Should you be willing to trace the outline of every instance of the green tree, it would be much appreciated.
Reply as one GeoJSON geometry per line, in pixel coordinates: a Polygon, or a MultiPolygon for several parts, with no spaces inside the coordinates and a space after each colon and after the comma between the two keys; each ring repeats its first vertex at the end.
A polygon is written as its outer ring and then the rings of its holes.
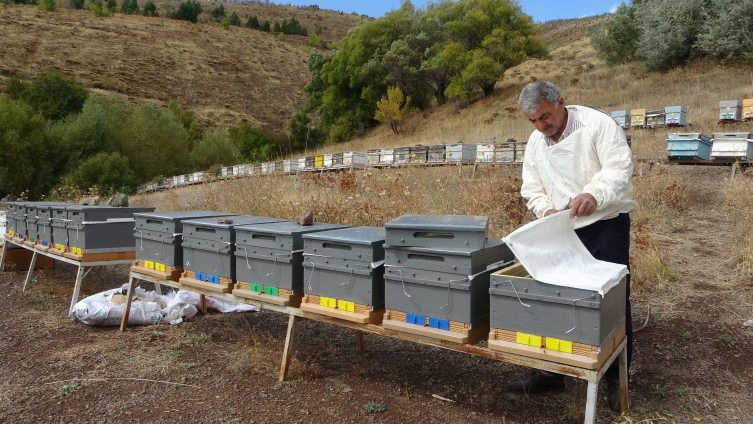
{"type": "MultiPolygon", "coordinates": [[[[203,9],[198,1],[190,0],[181,3],[178,9],[172,16],[173,19],[191,21],[189,22],[195,23],[198,21],[198,17],[201,13],[203,9]]],[[[146,5],[145,8],[146,11],[146,5]]]]}
{"type": "Polygon", "coordinates": [[[252,162],[265,162],[272,158],[273,154],[273,150],[269,143],[269,137],[265,134],[261,128],[254,128],[244,121],[239,127],[234,127],[229,130],[229,136],[238,149],[243,159],[252,162]]]}
{"type": "Polygon", "coordinates": [[[230,26],[230,24],[227,18],[223,18],[221,22],[221,25],[223,29],[228,30],[230,26]]]}
{"type": "Polygon", "coordinates": [[[313,47],[321,47],[321,43],[320,39],[316,33],[312,33],[309,37],[308,42],[309,45],[313,47]]]}
{"type": "Polygon", "coordinates": [[[638,5],[637,14],[642,30],[642,34],[636,53],[638,57],[644,60],[644,67],[649,70],[667,70],[687,63],[692,57],[693,49],[707,16],[704,7],[706,0],[657,0],[638,5]]]}
{"type": "Polygon", "coordinates": [[[280,41],[284,41],[286,40],[286,36],[285,33],[281,32],[280,32],[278,36],[278,38],[280,41]]]}
{"type": "Polygon", "coordinates": [[[211,19],[214,21],[219,22],[224,18],[226,17],[226,12],[224,8],[224,5],[220,5],[216,7],[211,11],[211,19]]]}
{"type": "Polygon", "coordinates": [[[91,188],[96,186],[101,193],[108,195],[118,192],[132,193],[138,184],[134,171],[130,168],[128,158],[123,156],[117,152],[109,154],[105,152],[100,152],[90,157],[79,166],[67,175],[64,179],[69,184],[81,190],[91,188]]]}
{"type": "Polygon", "coordinates": [[[96,2],[91,2],[89,5],[89,9],[92,13],[95,16],[102,17],[106,17],[110,16],[110,11],[106,8],[96,2]]]}
{"type": "Polygon", "coordinates": [[[139,9],[138,5],[137,0],[123,0],[121,4],[120,12],[124,14],[139,14],[139,9]]]}
{"type": "Polygon", "coordinates": [[[598,57],[602,59],[610,66],[635,60],[641,32],[635,14],[635,8],[622,3],[611,16],[595,22],[589,26],[589,35],[591,39],[591,43],[597,52],[598,57]]]}
{"type": "Polygon", "coordinates": [[[80,112],[88,96],[87,90],[73,79],[66,76],[59,71],[43,72],[37,76],[24,92],[21,98],[36,110],[41,112],[42,116],[48,120],[58,120],[72,113],[80,112]]]}
{"type": "Polygon", "coordinates": [[[292,118],[289,125],[290,133],[290,137],[289,138],[291,147],[297,151],[305,151],[316,148],[324,144],[325,139],[321,131],[318,127],[311,127],[311,120],[305,112],[297,112],[292,118]]]}
{"type": "Polygon", "coordinates": [[[18,100],[22,98],[30,87],[16,76],[12,76],[6,81],[5,92],[11,100],[18,100]]]}
{"type": "Polygon", "coordinates": [[[277,21],[275,21],[272,31],[275,32],[281,32],[281,27],[279,22],[277,21]]]}
{"type": "Polygon", "coordinates": [[[239,26],[241,26],[241,21],[239,17],[236,12],[233,12],[228,19],[230,25],[239,26]]]}
{"type": "Polygon", "coordinates": [[[116,0],[107,0],[106,6],[108,10],[112,13],[116,13],[117,11],[117,7],[116,0]]]}
{"type": "Polygon", "coordinates": [[[144,4],[143,15],[143,16],[154,17],[158,17],[159,15],[156,9],[156,7],[154,3],[150,0],[144,4]]]}
{"type": "Polygon", "coordinates": [[[375,119],[383,123],[389,123],[391,128],[395,134],[399,134],[399,124],[410,110],[410,96],[404,99],[404,95],[399,87],[389,87],[387,92],[377,104],[375,119]]]}
{"type": "Polygon", "coordinates": [[[258,19],[255,15],[249,17],[246,24],[246,27],[257,30],[260,29],[260,24],[258,19]]]}
{"type": "Polygon", "coordinates": [[[261,23],[261,31],[268,32],[268,34],[271,30],[270,29],[270,24],[268,20],[266,20],[261,23]]]}
{"type": "Polygon", "coordinates": [[[84,0],[71,0],[71,7],[74,9],[84,9],[84,0]]]}
{"type": "Polygon", "coordinates": [[[57,5],[55,1],[56,0],[39,0],[38,9],[40,10],[49,11],[53,11],[56,9],[57,5]]]}
{"type": "Polygon", "coordinates": [[[699,54],[716,58],[725,63],[740,62],[749,64],[753,63],[753,19],[749,19],[753,14],[753,2],[746,0],[712,0],[710,9],[714,12],[709,14],[710,18],[704,24],[695,47],[699,54]]]}
{"type": "Polygon", "coordinates": [[[198,142],[191,152],[191,157],[195,165],[200,169],[209,169],[214,167],[238,164],[241,162],[241,156],[237,147],[228,134],[228,130],[216,130],[212,131],[205,131],[203,138],[198,142]]]}

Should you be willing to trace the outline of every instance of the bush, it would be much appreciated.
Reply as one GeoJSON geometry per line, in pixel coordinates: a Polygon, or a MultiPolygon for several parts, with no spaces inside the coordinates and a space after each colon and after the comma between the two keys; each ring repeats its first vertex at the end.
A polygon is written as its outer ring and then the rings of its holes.
{"type": "Polygon", "coordinates": [[[6,81],[5,92],[12,100],[18,100],[22,98],[28,89],[29,85],[23,82],[16,76],[12,76],[6,81]]]}
{"type": "Polygon", "coordinates": [[[139,12],[139,8],[137,2],[137,0],[124,0],[121,4],[120,12],[124,14],[138,14],[139,12]]]}
{"type": "MultiPolygon", "coordinates": [[[[172,16],[173,19],[191,21],[189,22],[196,23],[198,18],[202,11],[202,7],[198,1],[188,0],[181,3],[178,9],[172,16]]],[[[146,5],[145,8],[146,11],[146,5]]]]}
{"type": "Polygon", "coordinates": [[[281,27],[279,22],[277,20],[274,24],[272,31],[275,32],[281,32],[281,27]]]}
{"type": "Polygon", "coordinates": [[[753,39],[751,35],[753,31],[753,20],[749,18],[753,15],[753,2],[741,0],[713,0],[712,8],[718,14],[707,21],[700,35],[696,46],[700,54],[716,58],[726,63],[734,62],[753,63],[753,39]]]}
{"type": "Polygon", "coordinates": [[[116,13],[117,11],[117,7],[116,0],[107,0],[106,6],[108,10],[112,13],[116,13]]]}
{"type": "Polygon", "coordinates": [[[55,10],[57,5],[56,6],[55,0],[39,0],[38,10],[54,11],[55,10]]]}
{"type": "Polygon", "coordinates": [[[224,4],[214,8],[211,12],[211,19],[214,21],[219,22],[224,18],[226,17],[226,13],[224,8],[224,4]]]}
{"type": "Polygon", "coordinates": [[[128,158],[116,152],[111,154],[100,152],[90,157],[74,170],[67,175],[64,180],[69,184],[81,190],[85,190],[96,186],[99,192],[105,195],[109,195],[118,192],[132,193],[138,184],[134,171],[130,168],[128,158]]]}
{"type": "Polygon", "coordinates": [[[270,24],[268,20],[262,21],[260,29],[265,32],[269,32],[268,33],[271,31],[270,26],[270,24]]]}
{"type": "Polygon", "coordinates": [[[280,26],[280,31],[289,34],[293,34],[307,36],[308,34],[307,29],[301,26],[299,21],[293,17],[289,20],[291,21],[283,20],[280,26]]]}
{"type": "Polygon", "coordinates": [[[41,112],[43,117],[48,120],[58,120],[72,113],[80,112],[88,96],[87,90],[73,79],[67,77],[58,71],[44,73],[40,73],[24,92],[21,98],[26,102],[34,109],[41,112]]]}
{"type": "Polygon", "coordinates": [[[157,11],[156,12],[156,7],[154,3],[150,0],[145,3],[143,11],[143,16],[154,17],[158,17],[159,15],[157,11]]]}
{"type": "Polygon", "coordinates": [[[638,16],[642,29],[642,33],[637,50],[637,56],[645,60],[644,67],[649,70],[667,70],[686,63],[690,60],[693,47],[697,39],[706,17],[703,9],[705,0],[660,0],[642,4],[638,11],[638,16]],[[672,15],[672,19],[666,18],[672,15]]]}
{"type": "Polygon", "coordinates": [[[257,30],[260,29],[260,24],[258,19],[257,16],[250,16],[246,24],[246,27],[257,30]]]}
{"type": "Polygon", "coordinates": [[[84,0],[71,0],[71,7],[74,9],[80,9],[78,10],[84,9],[84,0]]]}
{"type": "Polygon", "coordinates": [[[622,3],[611,17],[600,20],[596,22],[589,27],[589,35],[591,38],[591,43],[597,51],[597,55],[606,62],[610,66],[635,60],[639,39],[641,33],[635,15],[635,9],[622,3]]]}
{"type": "Polygon", "coordinates": [[[227,18],[223,18],[221,22],[221,25],[223,29],[228,30],[230,25],[228,20],[227,18]]]}
{"type": "Polygon", "coordinates": [[[228,21],[230,25],[239,26],[241,25],[241,21],[239,17],[236,12],[234,12],[229,16],[228,21]]]}
{"type": "Polygon", "coordinates": [[[313,47],[321,47],[321,43],[320,39],[316,33],[312,33],[309,37],[308,44],[312,46],[313,47]]]}
{"type": "Polygon", "coordinates": [[[227,130],[217,130],[213,131],[206,131],[203,137],[194,148],[191,153],[191,157],[195,165],[199,169],[209,169],[215,167],[226,165],[231,165],[240,163],[240,152],[229,136],[227,130]]]}
{"type": "Polygon", "coordinates": [[[280,41],[284,41],[286,40],[286,36],[285,33],[281,33],[283,32],[279,33],[278,38],[280,41]]]}
{"type": "Polygon", "coordinates": [[[271,146],[269,144],[269,137],[265,134],[261,128],[252,128],[249,124],[244,122],[238,127],[229,129],[229,136],[237,147],[243,159],[255,163],[268,161],[272,157],[273,153],[271,146]]]}
{"type": "Polygon", "coordinates": [[[92,1],[89,5],[89,9],[92,13],[93,15],[102,17],[106,17],[110,15],[110,11],[106,8],[104,8],[96,3],[92,1]]]}

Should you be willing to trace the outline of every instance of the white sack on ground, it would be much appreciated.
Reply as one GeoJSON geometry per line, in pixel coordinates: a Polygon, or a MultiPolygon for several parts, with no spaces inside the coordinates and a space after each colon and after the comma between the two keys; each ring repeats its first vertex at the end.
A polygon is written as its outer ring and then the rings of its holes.
{"type": "Polygon", "coordinates": [[[511,233],[504,241],[533,278],[542,282],[555,285],[598,291],[602,296],[621,281],[628,273],[627,266],[598,260],[593,257],[580,240],[574,230],[574,219],[570,219],[570,211],[566,210],[530,223],[511,233]]]}
{"type": "MultiPolygon", "coordinates": [[[[154,291],[147,291],[137,286],[133,292],[139,299],[148,299],[154,301],[132,301],[128,325],[147,325],[165,322],[176,324],[192,318],[197,314],[199,305],[199,294],[184,290],[172,291],[165,295],[159,295],[154,291]]],[[[110,290],[90,296],[78,302],[73,309],[73,318],[88,325],[107,326],[119,326],[123,314],[124,305],[115,305],[112,301],[113,295],[120,293],[124,295],[127,291],[127,283],[120,288],[110,290]]],[[[259,311],[257,307],[217,299],[206,296],[207,306],[223,313],[259,311]]]]}

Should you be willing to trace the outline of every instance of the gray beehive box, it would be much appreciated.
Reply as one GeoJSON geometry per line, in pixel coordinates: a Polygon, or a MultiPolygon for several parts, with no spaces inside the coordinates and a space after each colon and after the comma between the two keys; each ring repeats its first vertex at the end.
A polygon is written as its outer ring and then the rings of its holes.
{"type": "Polygon", "coordinates": [[[33,207],[35,202],[16,202],[13,215],[13,222],[12,228],[15,233],[14,237],[22,239],[26,237],[28,233],[27,230],[27,224],[26,220],[27,214],[27,209],[33,207]]]}
{"type": "Polygon", "coordinates": [[[489,274],[511,260],[515,257],[503,241],[498,239],[489,239],[484,247],[478,249],[424,248],[408,248],[385,246],[385,297],[386,309],[399,311],[423,317],[468,324],[474,324],[489,313],[488,290],[489,274]]]}
{"type": "MultiPolygon", "coordinates": [[[[42,248],[50,248],[54,243],[52,220],[53,216],[53,208],[57,207],[62,208],[73,204],[68,203],[64,203],[52,203],[45,206],[37,208],[37,227],[39,242],[42,246],[42,248]]],[[[65,219],[60,223],[65,229],[65,219]]],[[[65,241],[66,236],[63,241],[65,241]]]]}
{"type": "Polygon", "coordinates": [[[453,248],[476,249],[483,248],[486,244],[486,236],[488,228],[488,217],[480,216],[452,215],[405,215],[385,224],[386,232],[386,244],[392,246],[440,248],[453,248]]]}
{"type": "MultiPolygon", "coordinates": [[[[66,205],[68,240],[69,248],[81,249],[87,253],[97,253],[130,252],[135,250],[135,239],[133,234],[134,222],[133,213],[154,212],[154,207],[119,207],[66,205]]],[[[82,255],[82,251],[78,251],[74,254],[82,255]]]]}
{"type": "Polygon", "coordinates": [[[26,218],[27,228],[27,239],[32,244],[42,244],[46,247],[51,239],[50,210],[51,206],[65,206],[70,204],[62,202],[39,202],[26,209],[27,214],[26,218]],[[44,244],[43,240],[48,240],[44,244]]]}
{"type": "Polygon", "coordinates": [[[273,288],[286,290],[302,294],[303,288],[303,252],[304,244],[303,235],[311,233],[345,228],[348,226],[320,223],[307,226],[303,226],[291,221],[278,222],[259,225],[247,225],[236,227],[236,280],[252,284],[248,291],[259,293],[274,293],[273,288]]]}
{"type": "Polygon", "coordinates": [[[742,109],[743,105],[742,101],[736,100],[730,101],[720,101],[719,106],[720,110],[719,119],[721,121],[739,121],[742,117],[742,109]]]}
{"type": "Polygon", "coordinates": [[[669,106],[665,108],[665,121],[666,125],[671,126],[687,126],[687,108],[683,106],[669,106]]]}
{"type": "Polygon", "coordinates": [[[624,129],[630,128],[631,118],[630,111],[626,110],[622,110],[620,111],[613,111],[611,114],[612,118],[624,129]]]}
{"type": "Polygon", "coordinates": [[[7,221],[7,225],[6,232],[14,236],[17,231],[17,225],[15,217],[19,206],[19,202],[15,201],[7,202],[7,207],[8,207],[6,219],[7,221]]]}
{"type": "Polygon", "coordinates": [[[231,289],[233,283],[236,278],[235,256],[236,226],[277,222],[285,220],[267,217],[231,215],[221,218],[226,222],[218,223],[218,218],[211,218],[188,220],[183,220],[183,268],[194,273],[196,280],[219,284],[219,281],[211,281],[215,277],[222,278],[230,281],[224,286],[231,289]],[[233,221],[229,224],[227,220],[233,221]]]}
{"type": "Polygon", "coordinates": [[[68,246],[67,212],[66,207],[75,205],[57,205],[50,208],[52,233],[52,242],[55,251],[65,251],[68,246]]]}
{"type": "MultiPolygon", "coordinates": [[[[304,251],[306,258],[304,263],[308,276],[304,285],[304,292],[308,295],[333,299],[339,302],[348,302],[371,307],[372,312],[384,309],[384,268],[382,264],[385,258],[384,244],[386,232],[384,228],[366,227],[349,228],[308,234],[304,235],[304,251]]],[[[348,310],[347,305],[338,305],[340,309],[350,312],[355,310],[348,310]]]]}
{"type": "Polygon", "coordinates": [[[135,221],[136,259],[154,262],[176,268],[181,268],[183,261],[183,249],[182,245],[183,221],[187,220],[227,216],[232,214],[208,211],[193,210],[189,211],[182,211],[139,213],[134,214],[135,221]]]}
{"type": "Polygon", "coordinates": [[[611,340],[624,323],[625,317],[626,294],[625,279],[605,293],[603,297],[596,291],[557,286],[541,282],[530,277],[520,263],[491,274],[490,296],[491,300],[490,324],[493,329],[500,329],[542,337],[547,337],[599,347],[611,340]]]}

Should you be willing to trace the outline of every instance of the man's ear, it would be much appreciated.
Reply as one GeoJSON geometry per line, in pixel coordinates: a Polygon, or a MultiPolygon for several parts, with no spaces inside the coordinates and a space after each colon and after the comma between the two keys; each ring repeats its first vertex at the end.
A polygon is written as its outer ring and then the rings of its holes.
{"type": "Polygon", "coordinates": [[[558,103],[558,107],[560,106],[564,106],[564,98],[562,97],[561,96],[558,100],[557,105],[558,103]]]}

